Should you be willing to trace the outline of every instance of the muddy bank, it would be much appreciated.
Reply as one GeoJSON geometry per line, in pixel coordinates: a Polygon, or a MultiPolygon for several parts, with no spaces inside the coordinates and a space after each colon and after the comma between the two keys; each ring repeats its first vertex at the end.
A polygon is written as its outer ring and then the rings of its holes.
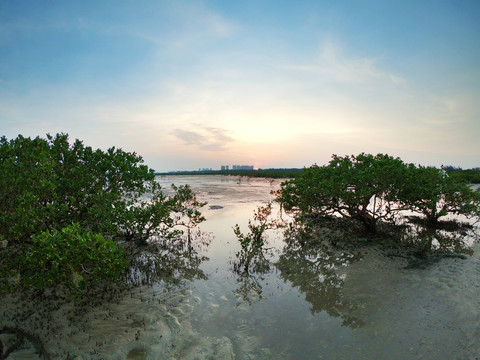
{"type": "MultiPolygon", "coordinates": [[[[63,301],[52,296],[41,298],[30,298],[34,294],[13,295],[2,298],[1,322],[3,327],[11,329],[16,328],[34,335],[46,350],[46,355],[39,356],[34,342],[24,339],[21,345],[7,359],[133,359],[155,359],[160,358],[169,359],[218,358],[233,358],[233,351],[227,338],[212,339],[203,337],[193,331],[189,319],[190,315],[199,299],[193,297],[187,281],[177,288],[166,290],[159,286],[134,288],[117,295],[112,299],[103,301],[98,305],[79,304],[63,301]]],[[[13,334],[5,334],[1,336],[5,349],[19,338],[13,334]]]]}

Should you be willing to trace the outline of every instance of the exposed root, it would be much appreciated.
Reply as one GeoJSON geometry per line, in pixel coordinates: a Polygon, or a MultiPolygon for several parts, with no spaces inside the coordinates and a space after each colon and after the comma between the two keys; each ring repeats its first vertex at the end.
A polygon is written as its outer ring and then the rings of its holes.
{"type": "Polygon", "coordinates": [[[25,340],[29,341],[34,347],[36,351],[43,359],[47,360],[51,359],[44,346],[42,341],[36,336],[28,333],[21,329],[16,327],[4,327],[0,329],[0,334],[11,334],[16,336],[16,341],[5,350],[3,344],[0,340],[0,349],[1,351],[0,356],[0,360],[7,359],[9,355],[13,352],[18,350],[25,340]]]}

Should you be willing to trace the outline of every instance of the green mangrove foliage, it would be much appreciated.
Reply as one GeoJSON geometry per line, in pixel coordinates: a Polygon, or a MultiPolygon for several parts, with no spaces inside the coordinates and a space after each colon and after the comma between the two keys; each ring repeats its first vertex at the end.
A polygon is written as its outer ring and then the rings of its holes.
{"type": "Polygon", "coordinates": [[[287,212],[292,212],[303,218],[338,215],[360,221],[369,231],[375,232],[377,221],[382,220],[391,220],[398,206],[396,202],[398,189],[401,182],[404,165],[400,159],[381,154],[376,156],[363,154],[355,156],[340,157],[334,154],[329,165],[320,167],[315,165],[306,170],[303,174],[295,179],[284,182],[277,194],[277,200],[287,212]]]}
{"type": "Polygon", "coordinates": [[[121,276],[124,268],[129,264],[124,255],[124,250],[118,247],[114,241],[105,239],[102,235],[85,232],[77,223],[58,230],[46,231],[32,237],[32,243],[25,248],[25,256],[21,258],[17,271],[23,284],[28,287],[44,288],[54,286],[58,283],[66,283],[72,291],[77,292],[83,291],[92,284],[102,279],[118,280],[121,276]]]}
{"type": "Polygon", "coordinates": [[[423,215],[427,224],[434,226],[438,223],[438,219],[449,214],[463,215],[467,217],[479,216],[480,191],[474,191],[460,174],[452,172],[448,173],[442,169],[420,166],[416,166],[410,164],[406,166],[403,184],[399,189],[399,200],[403,203],[411,210],[423,215]]]}
{"type": "Polygon", "coordinates": [[[199,209],[207,203],[198,201],[194,193],[188,185],[179,186],[171,185],[173,195],[170,196],[163,192],[161,186],[156,182],[152,180],[147,187],[149,196],[144,196],[139,199],[132,198],[118,204],[116,208],[118,212],[119,222],[119,232],[123,234],[127,240],[137,240],[138,243],[145,244],[146,240],[154,236],[158,236],[164,238],[173,238],[183,233],[183,227],[189,231],[200,223],[205,220],[199,209]]]}
{"type": "Polygon", "coordinates": [[[447,175],[442,169],[428,168],[411,164],[407,165],[401,159],[382,154],[375,155],[363,154],[341,157],[334,154],[328,165],[322,166],[315,165],[307,169],[297,178],[283,182],[276,198],[286,212],[293,213],[297,220],[306,220],[318,217],[340,216],[358,221],[370,232],[376,232],[378,221],[394,223],[397,215],[404,209],[423,214],[428,225],[435,225],[439,217],[449,214],[461,214],[467,216],[479,216],[480,191],[474,191],[459,177],[447,175]]]}
{"type": "MultiPolygon", "coordinates": [[[[142,157],[113,147],[105,151],[85,146],[79,139],[70,144],[67,134],[58,134],[54,137],[48,134],[46,139],[38,137],[33,139],[20,136],[10,141],[3,136],[0,140],[0,238],[10,256],[7,262],[4,256],[0,261],[0,267],[5,274],[22,264],[23,285],[34,286],[39,284],[37,280],[29,281],[27,274],[43,269],[46,275],[45,284],[52,284],[61,279],[72,287],[83,286],[83,280],[90,281],[103,275],[93,268],[82,270],[67,260],[52,273],[52,262],[46,258],[40,262],[42,244],[58,243],[60,238],[73,239],[69,254],[82,251],[84,245],[101,243],[103,238],[111,240],[124,239],[140,244],[152,236],[173,237],[181,233],[181,226],[190,228],[204,220],[199,210],[203,205],[188,186],[174,187],[168,196],[156,181],[153,170],[144,165],[142,157]]],[[[122,271],[126,268],[126,262],[120,261],[121,253],[116,250],[117,243],[108,242],[108,250],[94,246],[89,254],[98,266],[108,263],[122,271]]],[[[48,250],[61,256],[60,248],[52,245],[48,250]]],[[[117,276],[113,269],[103,274],[108,277],[117,276]]]]}

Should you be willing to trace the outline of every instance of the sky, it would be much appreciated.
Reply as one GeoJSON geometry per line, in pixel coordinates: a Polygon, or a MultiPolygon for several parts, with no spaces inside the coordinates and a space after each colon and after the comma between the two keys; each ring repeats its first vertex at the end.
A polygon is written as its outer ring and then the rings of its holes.
{"type": "Polygon", "coordinates": [[[261,1],[188,1],[108,1],[0,0],[0,135],[12,139],[19,135],[44,138],[47,134],[68,133],[72,140],[78,138],[86,145],[105,150],[113,146],[142,155],[147,165],[158,171],[194,170],[200,168],[219,169],[221,165],[253,165],[257,168],[300,167],[328,163],[332,154],[385,153],[416,164],[439,166],[452,165],[467,168],[480,167],[480,0],[415,0],[261,1]]]}

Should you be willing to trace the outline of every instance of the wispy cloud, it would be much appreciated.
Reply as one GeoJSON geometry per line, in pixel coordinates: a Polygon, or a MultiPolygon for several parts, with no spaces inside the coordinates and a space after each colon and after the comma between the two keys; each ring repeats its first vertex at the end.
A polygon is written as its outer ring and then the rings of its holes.
{"type": "Polygon", "coordinates": [[[191,24],[196,28],[200,28],[200,29],[218,37],[227,37],[231,35],[235,28],[235,26],[224,17],[218,13],[198,4],[191,4],[187,7],[183,2],[181,6],[178,10],[181,15],[182,20],[191,24]]]}
{"type": "Polygon", "coordinates": [[[172,133],[174,136],[181,140],[187,145],[198,145],[202,144],[205,140],[204,136],[197,132],[186,130],[179,129],[175,129],[172,133]]]}
{"type": "Polygon", "coordinates": [[[478,108],[477,110],[478,96],[464,92],[466,93],[454,93],[439,95],[432,95],[425,98],[424,105],[425,109],[421,115],[420,121],[427,126],[442,127],[446,133],[451,133],[453,128],[462,129],[465,131],[473,131],[478,129],[478,108]]]}
{"type": "Polygon", "coordinates": [[[316,60],[306,64],[296,64],[283,67],[288,70],[299,71],[314,74],[321,77],[339,82],[356,83],[360,83],[375,80],[387,81],[397,85],[404,84],[405,80],[400,76],[381,68],[380,62],[377,58],[369,57],[355,57],[346,55],[342,48],[336,43],[330,40],[328,40],[322,43],[320,54],[316,60]]]}
{"type": "Polygon", "coordinates": [[[183,142],[186,146],[191,146],[203,151],[219,151],[226,150],[227,146],[235,140],[229,135],[227,130],[219,128],[196,126],[195,129],[191,129],[187,130],[178,128],[172,131],[172,135],[183,142]]]}
{"type": "Polygon", "coordinates": [[[141,6],[135,3],[116,3],[114,11],[108,7],[89,4],[84,4],[82,13],[73,12],[68,6],[54,6],[52,11],[47,11],[48,7],[38,6],[39,16],[31,16],[27,13],[24,17],[19,17],[15,19],[4,19],[0,24],[0,39],[24,33],[50,31],[67,32],[71,34],[77,31],[83,34],[90,32],[103,36],[128,36],[152,43],[156,45],[174,44],[181,46],[195,44],[198,40],[225,38],[233,34],[238,25],[233,21],[216,11],[201,2],[187,0],[181,2],[159,2],[141,6]],[[105,15],[114,13],[109,21],[105,21],[105,15]],[[129,16],[118,17],[121,13],[129,16]]]}
{"type": "Polygon", "coordinates": [[[173,2],[167,5],[162,3],[158,8],[154,8],[151,20],[157,15],[167,16],[172,24],[168,26],[152,26],[150,22],[147,26],[124,26],[115,30],[156,44],[169,44],[175,47],[183,47],[195,44],[200,40],[204,40],[222,38],[226,38],[233,34],[237,26],[225,17],[199,3],[189,2],[185,2],[179,3],[173,2]],[[167,32],[168,38],[164,37],[167,32]]]}

